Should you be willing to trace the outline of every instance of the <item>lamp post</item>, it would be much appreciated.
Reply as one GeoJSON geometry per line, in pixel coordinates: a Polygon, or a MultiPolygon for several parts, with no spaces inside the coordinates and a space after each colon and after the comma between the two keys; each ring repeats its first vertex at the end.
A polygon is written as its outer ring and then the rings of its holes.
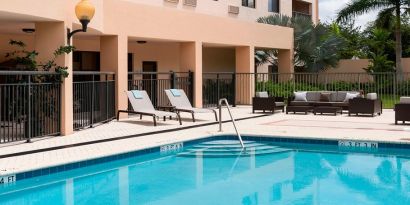
{"type": "Polygon", "coordinates": [[[79,32],[87,32],[87,27],[89,23],[94,16],[95,12],[95,7],[88,1],[90,0],[81,0],[76,6],[75,8],[75,12],[77,17],[82,25],[82,29],[79,29],[72,31],[69,29],[67,29],[67,42],[69,46],[70,44],[70,40],[73,35],[79,32]]]}

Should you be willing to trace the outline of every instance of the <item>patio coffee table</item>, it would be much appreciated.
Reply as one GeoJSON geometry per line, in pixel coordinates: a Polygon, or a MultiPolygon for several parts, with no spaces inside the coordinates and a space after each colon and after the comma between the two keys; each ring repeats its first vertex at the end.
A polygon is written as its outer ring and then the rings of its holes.
{"type": "Polygon", "coordinates": [[[288,112],[293,112],[294,114],[298,112],[301,112],[307,114],[308,112],[312,112],[313,110],[313,106],[287,106],[286,109],[286,114],[290,113],[288,112]]]}
{"type": "Polygon", "coordinates": [[[314,116],[315,115],[318,113],[322,114],[326,113],[324,114],[334,114],[336,117],[337,113],[338,113],[342,114],[342,110],[343,111],[341,107],[327,106],[318,106],[313,109],[314,116]]]}

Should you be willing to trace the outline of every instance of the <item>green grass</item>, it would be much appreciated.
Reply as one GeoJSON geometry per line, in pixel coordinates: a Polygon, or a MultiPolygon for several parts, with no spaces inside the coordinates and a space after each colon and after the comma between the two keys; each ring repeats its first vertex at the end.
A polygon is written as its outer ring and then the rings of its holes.
{"type": "Polygon", "coordinates": [[[380,97],[381,101],[382,100],[384,110],[385,109],[390,109],[394,108],[394,106],[398,101],[399,103],[400,97],[400,96],[391,95],[387,94],[382,94],[380,97]]]}

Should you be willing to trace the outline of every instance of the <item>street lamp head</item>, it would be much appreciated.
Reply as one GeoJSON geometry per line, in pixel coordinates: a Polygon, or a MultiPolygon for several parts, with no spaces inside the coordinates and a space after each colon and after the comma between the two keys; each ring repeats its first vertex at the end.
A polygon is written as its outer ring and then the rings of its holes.
{"type": "Polygon", "coordinates": [[[95,7],[91,4],[89,0],[81,0],[76,6],[75,8],[75,12],[77,17],[81,23],[82,25],[82,29],[80,29],[72,31],[69,29],[67,29],[67,42],[69,46],[70,44],[70,40],[73,35],[79,32],[87,32],[87,29],[88,25],[94,16],[95,12],[95,7]]]}
{"type": "Polygon", "coordinates": [[[94,17],[95,11],[95,7],[91,4],[89,0],[82,0],[76,5],[75,9],[75,12],[77,17],[81,22],[81,20],[85,20],[92,21],[90,20],[94,17]]]}
{"type": "Polygon", "coordinates": [[[75,12],[77,17],[81,23],[83,32],[86,32],[87,30],[87,26],[88,24],[94,16],[95,12],[95,7],[88,1],[90,0],[82,0],[76,5],[75,10],[75,12]]]}

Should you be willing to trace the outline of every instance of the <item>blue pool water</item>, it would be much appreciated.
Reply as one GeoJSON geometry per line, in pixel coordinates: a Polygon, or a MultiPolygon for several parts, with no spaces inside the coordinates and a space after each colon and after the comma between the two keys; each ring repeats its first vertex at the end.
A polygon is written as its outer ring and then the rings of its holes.
{"type": "Polygon", "coordinates": [[[268,143],[247,141],[247,152],[241,152],[237,141],[225,140],[215,140],[201,143],[186,147],[174,153],[161,154],[153,153],[131,158],[20,181],[0,187],[0,204],[14,205],[27,204],[77,205],[112,204],[124,205],[147,204],[169,205],[176,204],[214,205],[221,204],[241,204],[246,205],[269,204],[333,204],[359,205],[376,204],[410,204],[410,160],[405,153],[398,156],[388,154],[355,152],[339,150],[336,146],[268,143]]]}

